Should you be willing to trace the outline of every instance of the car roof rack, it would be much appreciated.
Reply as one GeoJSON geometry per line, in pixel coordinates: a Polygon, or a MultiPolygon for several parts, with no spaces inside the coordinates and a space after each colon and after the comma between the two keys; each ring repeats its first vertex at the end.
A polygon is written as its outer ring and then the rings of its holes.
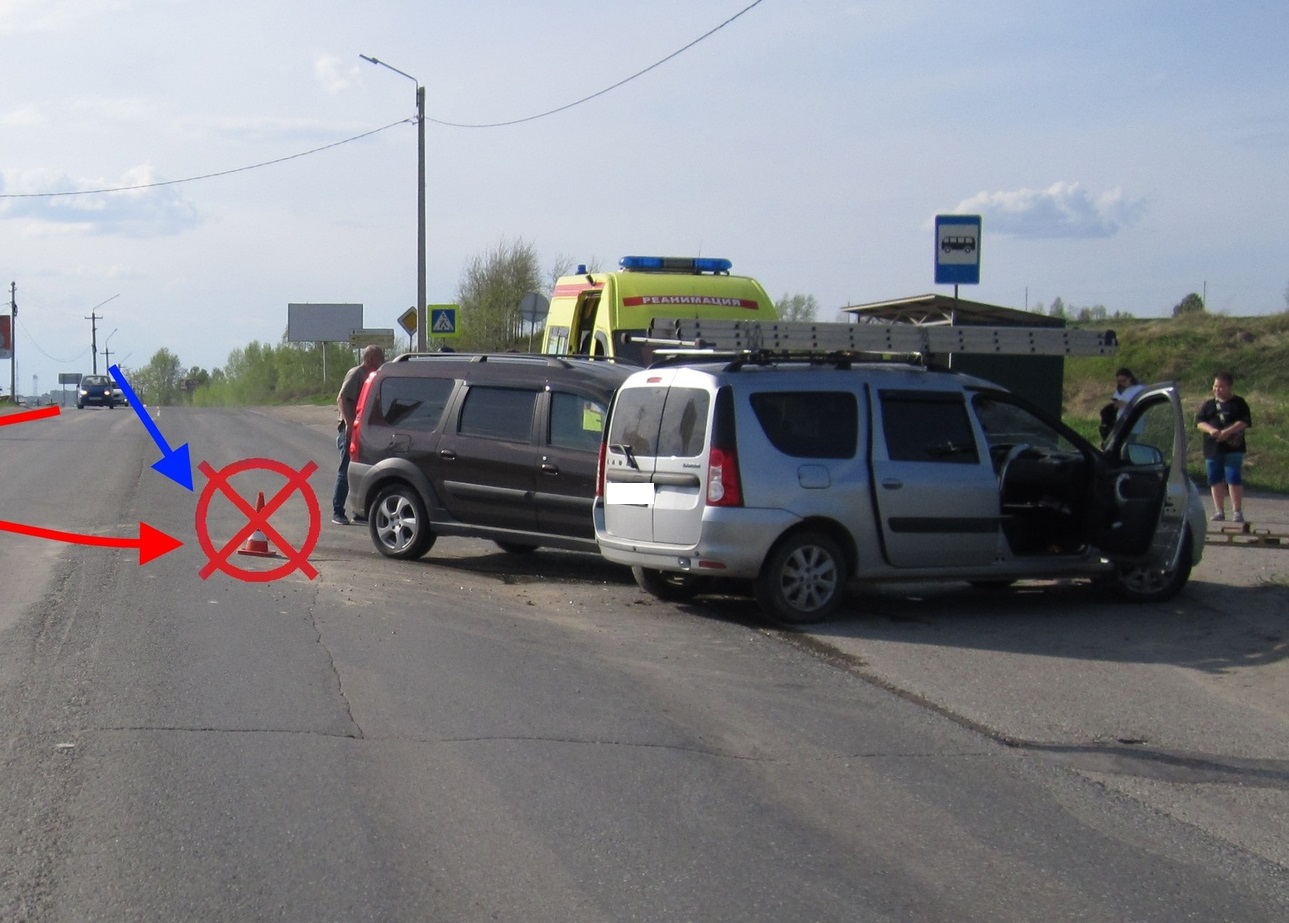
{"type": "Polygon", "coordinates": [[[698,362],[725,362],[727,371],[736,371],[746,366],[762,366],[793,363],[806,365],[831,366],[846,370],[856,363],[885,363],[927,366],[926,357],[919,354],[902,354],[876,353],[864,351],[791,349],[780,350],[764,349],[664,348],[654,350],[652,368],[691,364],[698,362]]]}
{"type": "Polygon", "coordinates": [[[914,356],[957,354],[1042,355],[1059,356],[1115,355],[1119,346],[1114,330],[991,326],[971,326],[727,320],[669,317],[654,317],[646,336],[632,336],[630,340],[663,348],[670,355],[686,349],[749,353],[768,351],[776,353],[803,352],[864,355],[874,358],[893,355],[914,356]]]}
{"type": "Polygon", "coordinates": [[[550,367],[572,369],[576,364],[618,364],[636,366],[637,363],[606,356],[588,356],[501,352],[485,353],[446,352],[435,351],[433,352],[408,352],[399,354],[390,361],[396,362],[453,360],[466,362],[485,363],[509,362],[539,364],[550,367]]]}

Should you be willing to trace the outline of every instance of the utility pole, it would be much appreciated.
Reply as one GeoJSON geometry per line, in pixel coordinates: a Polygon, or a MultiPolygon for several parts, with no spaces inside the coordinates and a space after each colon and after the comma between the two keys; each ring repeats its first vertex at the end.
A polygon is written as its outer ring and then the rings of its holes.
{"type": "Polygon", "coordinates": [[[98,352],[96,342],[96,320],[103,318],[92,311],[91,315],[84,319],[91,319],[92,331],[92,338],[91,342],[92,348],[92,368],[93,374],[97,375],[97,358],[98,352]]]}
{"type": "Polygon", "coordinates": [[[16,388],[17,375],[16,370],[16,319],[17,315],[16,300],[16,282],[11,282],[11,310],[10,333],[11,383],[11,400],[16,407],[18,400],[16,388]]]}
{"type": "Polygon", "coordinates": [[[92,337],[91,341],[93,362],[92,360],[93,374],[97,374],[97,357],[98,353],[96,341],[96,321],[104,318],[94,313],[98,308],[119,297],[119,293],[91,308],[91,315],[85,318],[91,320],[92,330],[92,337]]]}

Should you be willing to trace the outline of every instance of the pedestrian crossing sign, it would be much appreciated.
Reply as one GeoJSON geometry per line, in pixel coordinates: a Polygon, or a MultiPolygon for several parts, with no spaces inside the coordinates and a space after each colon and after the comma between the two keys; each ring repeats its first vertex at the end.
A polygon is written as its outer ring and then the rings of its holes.
{"type": "Polygon", "coordinates": [[[459,305],[429,305],[429,335],[435,337],[455,337],[459,335],[458,320],[459,305]]]}

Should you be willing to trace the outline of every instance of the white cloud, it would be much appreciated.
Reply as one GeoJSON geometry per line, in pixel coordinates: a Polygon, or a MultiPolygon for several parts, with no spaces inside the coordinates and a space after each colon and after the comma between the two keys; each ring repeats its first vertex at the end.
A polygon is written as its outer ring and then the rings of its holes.
{"type": "Polygon", "coordinates": [[[1144,201],[1129,199],[1119,187],[1095,196],[1077,183],[1057,182],[1044,189],[1023,188],[1015,191],[982,192],[959,203],[955,209],[956,213],[981,214],[984,226],[992,233],[1007,234],[1023,238],[1102,238],[1114,236],[1121,228],[1133,224],[1145,209],[1144,201]]]}
{"type": "Polygon", "coordinates": [[[327,54],[319,57],[316,61],[314,67],[315,76],[319,83],[328,93],[335,94],[342,92],[355,84],[358,80],[360,69],[358,65],[336,56],[327,54]]]}
{"type": "Polygon", "coordinates": [[[99,120],[120,125],[133,126],[143,124],[147,125],[155,123],[160,116],[161,108],[155,101],[136,97],[117,97],[84,96],[73,98],[70,103],[74,115],[78,118],[89,120],[99,120]]]}
{"type": "Polygon", "coordinates": [[[0,116],[0,126],[20,129],[31,128],[44,124],[46,120],[40,110],[32,104],[9,111],[0,116]]]}
{"type": "Polygon", "coordinates": [[[81,20],[103,14],[116,13],[129,8],[130,4],[127,0],[0,0],[0,35],[65,31],[81,20]]]}
{"type": "Polygon", "coordinates": [[[87,178],[77,179],[48,170],[4,171],[0,179],[0,220],[26,220],[40,225],[26,230],[26,234],[57,233],[68,230],[87,235],[114,235],[131,238],[151,238],[175,235],[201,223],[197,208],[186,200],[176,186],[161,186],[151,166],[141,165],[126,171],[119,179],[87,178]],[[121,190],[90,195],[48,194],[107,189],[121,190]]]}

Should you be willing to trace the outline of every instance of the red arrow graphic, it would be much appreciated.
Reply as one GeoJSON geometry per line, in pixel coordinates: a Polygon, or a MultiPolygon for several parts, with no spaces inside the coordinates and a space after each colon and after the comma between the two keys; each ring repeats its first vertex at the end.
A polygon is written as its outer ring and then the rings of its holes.
{"type": "Polygon", "coordinates": [[[134,539],[77,534],[16,523],[0,521],[0,530],[61,542],[113,548],[139,548],[139,565],[143,565],[182,546],[182,542],[142,522],[139,523],[139,537],[134,539]]]}
{"type": "Polygon", "coordinates": [[[60,415],[60,408],[56,405],[51,405],[46,407],[35,410],[4,415],[0,415],[0,426],[25,422],[32,420],[60,415]]]}

